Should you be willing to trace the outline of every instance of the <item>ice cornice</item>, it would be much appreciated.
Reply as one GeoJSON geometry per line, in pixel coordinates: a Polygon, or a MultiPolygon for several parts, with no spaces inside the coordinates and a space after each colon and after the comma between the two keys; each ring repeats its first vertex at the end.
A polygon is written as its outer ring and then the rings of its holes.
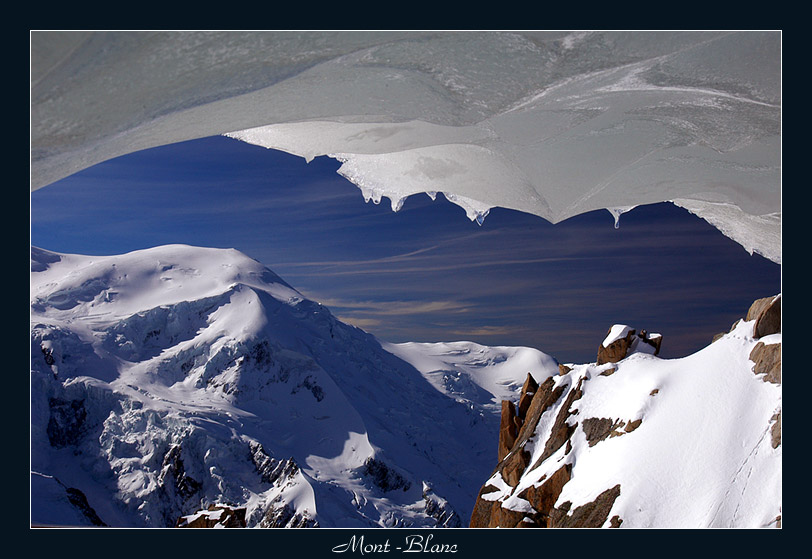
{"type": "Polygon", "coordinates": [[[672,200],[707,220],[749,250],[780,262],[780,102],[781,32],[262,32],[68,33],[32,32],[31,186],[35,189],[101,161],[141,149],[218,134],[311,158],[327,154],[342,161],[341,173],[373,201],[388,196],[395,211],[410,194],[441,192],[464,207],[469,218],[479,221],[493,206],[536,214],[554,223],[591,210],[608,208],[614,214],[633,206],[672,200]]]}

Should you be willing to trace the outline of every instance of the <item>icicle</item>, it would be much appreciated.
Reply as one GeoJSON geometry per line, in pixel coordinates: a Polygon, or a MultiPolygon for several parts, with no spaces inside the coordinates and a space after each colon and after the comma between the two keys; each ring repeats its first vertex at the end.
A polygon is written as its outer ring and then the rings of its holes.
{"type": "Polygon", "coordinates": [[[481,226],[483,223],[491,208],[485,204],[469,198],[449,193],[443,192],[444,196],[451,202],[462,207],[465,211],[466,215],[471,221],[475,221],[481,226]]]}
{"type": "Polygon", "coordinates": [[[397,199],[394,198],[390,198],[391,202],[392,211],[394,212],[398,212],[402,207],[405,201],[406,197],[402,197],[397,199]]]}
{"type": "Polygon", "coordinates": [[[633,206],[612,208],[606,208],[612,215],[614,219],[614,228],[619,230],[619,221],[620,215],[627,212],[631,210],[638,206],[633,206]]]}
{"type": "Polygon", "coordinates": [[[425,193],[433,200],[436,200],[437,192],[435,191],[429,191],[425,193]]]}

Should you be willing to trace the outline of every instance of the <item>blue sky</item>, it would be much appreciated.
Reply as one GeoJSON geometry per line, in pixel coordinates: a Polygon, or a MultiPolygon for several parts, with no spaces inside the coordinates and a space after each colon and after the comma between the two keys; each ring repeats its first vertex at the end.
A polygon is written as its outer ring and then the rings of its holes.
{"type": "Polygon", "coordinates": [[[307,163],[301,158],[219,136],[145,150],[103,163],[36,191],[31,194],[31,244],[61,253],[114,254],[170,243],[238,249],[265,264],[304,294],[326,305],[340,318],[391,342],[471,340],[490,345],[524,345],[538,348],[564,362],[591,362],[609,326],[617,322],[663,334],[662,357],[682,357],[705,346],[716,332],[727,331],[755,299],[780,292],[781,266],[747,252],[707,223],[668,203],[639,207],[621,217],[619,230],[607,210],[593,212],[553,225],[536,216],[495,207],[481,226],[466,219],[464,211],[438,195],[435,202],[425,195],[411,196],[399,213],[393,213],[386,198],[380,205],[365,204],[359,189],[335,173],[340,163],[323,157],[307,163]]]}

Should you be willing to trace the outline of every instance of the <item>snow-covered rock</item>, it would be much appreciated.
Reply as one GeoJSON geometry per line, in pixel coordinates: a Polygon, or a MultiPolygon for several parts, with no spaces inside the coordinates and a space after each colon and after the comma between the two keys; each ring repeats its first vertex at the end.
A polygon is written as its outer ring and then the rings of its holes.
{"type": "Polygon", "coordinates": [[[640,352],[654,355],[658,355],[662,341],[662,335],[658,333],[649,333],[644,330],[638,332],[626,325],[617,324],[612,326],[598,349],[596,364],[601,365],[607,363],[620,361],[629,355],[640,352]]]}
{"type": "Polygon", "coordinates": [[[207,518],[210,505],[244,509],[248,527],[294,527],[459,526],[469,518],[479,485],[492,466],[492,446],[497,443],[500,400],[518,399],[521,383],[529,372],[542,379],[557,373],[556,360],[528,348],[488,348],[471,343],[383,345],[368,333],[338,321],[325,307],[304,297],[267,268],[237,251],[170,245],[114,256],[67,255],[31,248],[31,431],[32,525],[175,526],[179,518],[207,518]]]}
{"type": "Polygon", "coordinates": [[[441,192],[479,222],[496,206],[532,213],[554,223],[588,211],[607,208],[615,217],[639,204],[671,201],[708,221],[750,251],[781,262],[781,31],[645,32],[520,31],[516,32],[43,32],[31,32],[31,185],[35,189],[106,159],[154,146],[220,134],[310,158],[326,154],[342,162],[339,173],[358,186],[368,200],[390,198],[394,211],[412,194],[441,192]]]}
{"type": "Polygon", "coordinates": [[[199,511],[193,514],[184,516],[178,519],[175,527],[184,528],[242,528],[246,527],[245,516],[246,509],[242,508],[233,508],[226,505],[218,504],[211,504],[204,510],[199,511]]]}
{"type": "MultiPolygon", "coordinates": [[[[505,415],[519,426],[512,443],[480,491],[470,524],[474,527],[633,527],[686,528],[717,527],[772,527],[781,525],[782,491],[780,316],[779,296],[758,300],[744,319],[701,351],[680,359],[663,360],[648,352],[631,352],[614,362],[562,366],[560,375],[543,380],[534,389],[529,407],[511,410],[505,415]],[[774,326],[764,333],[754,326],[761,320],[774,326]]],[[[614,325],[601,347],[634,337],[634,330],[625,325],[614,325]]]]}

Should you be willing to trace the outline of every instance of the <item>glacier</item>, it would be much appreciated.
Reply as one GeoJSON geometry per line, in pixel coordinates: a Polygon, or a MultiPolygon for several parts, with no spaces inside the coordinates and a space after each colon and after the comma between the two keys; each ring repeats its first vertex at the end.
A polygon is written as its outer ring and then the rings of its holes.
{"type": "MultiPolygon", "coordinates": [[[[307,298],[265,266],[236,250],[169,245],[109,256],[64,254],[31,247],[31,526],[171,527],[228,509],[243,511],[246,527],[401,528],[451,528],[467,526],[484,507],[499,506],[514,524],[527,516],[541,522],[543,510],[522,497],[568,470],[567,480],[547,505],[578,510],[614,484],[619,486],[605,524],[633,528],[769,527],[781,525],[782,487],[780,320],[763,332],[753,311],[696,353],[677,359],[661,359],[645,344],[634,344],[619,362],[573,364],[528,347],[487,347],[469,341],[390,344],[335,318],[325,306],[307,298]],[[526,431],[495,471],[504,403],[526,409],[526,431]],[[503,464],[524,453],[528,468],[510,473],[503,464]],[[526,404],[528,377],[539,383],[528,410],[526,404]]],[[[611,344],[635,331],[626,325],[613,325],[602,344],[611,344]]],[[[752,306],[775,305],[781,295],[752,306]]]]}
{"type": "Polygon", "coordinates": [[[31,256],[31,520],[33,526],[170,527],[213,504],[243,508],[248,527],[458,527],[467,524],[480,482],[490,473],[500,399],[515,398],[527,371],[544,378],[558,370],[554,358],[532,348],[489,348],[472,343],[399,345],[380,342],[368,333],[339,321],[322,304],[309,300],[260,263],[235,250],[170,245],[113,256],[65,255],[33,247],[31,256]]]}
{"type": "Polygon", "coordinates": [[[358,186],[369,201],[388,197],[395,211],[414,193],[442,194],[464,208],[468,217],[481,223],[493,206],[536,214],[553,223],[596,209],[608,209],[615,217],[637,205],[669,201],[708,221],[749,251],[781,263],[781,31],[463,31],[69,32],[35,31],[31,33],[31,189],[37,189],[96,163],[138,150],[211,135],[223,135],[305,157],[330,156],[342,162],[339,173],[358,186]]]}

